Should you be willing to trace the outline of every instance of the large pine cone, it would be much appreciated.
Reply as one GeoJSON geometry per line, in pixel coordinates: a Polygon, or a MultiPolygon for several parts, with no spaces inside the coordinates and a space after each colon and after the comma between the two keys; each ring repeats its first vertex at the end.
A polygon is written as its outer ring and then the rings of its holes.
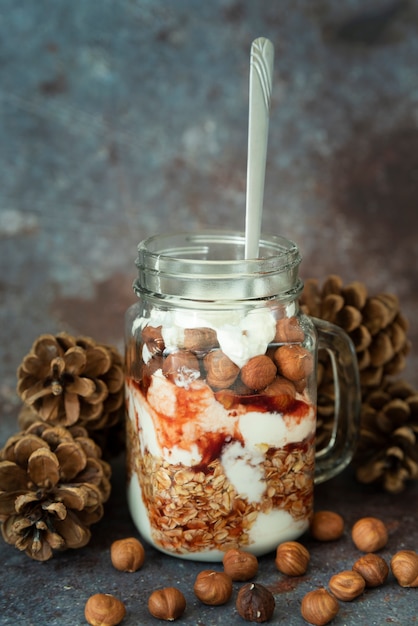
{"type": "MultiPolygon", "coordinates": [[[[342,279],[335,275],[329,275],[321,287],[316,279],[307,279],[300,300],[301,310],[306,314],[326,320],[343,328],[354,344],[358,363],[362,393],[380,386],[386,377],[396,375],[404,369],[406,356],[410,349],[410,343],[407,337],[408,324],[400,310],[397,296],[390,294],[381,294],[370,297],[365,286],[362,282],[353,282],[344,286],[342,279]]],[[[332,432],[335,400],[332,364],[326,352],[321,350],[318,357],[318,414],[317,445],[319,449],[328,442],[332,432]]]]}
{"type": "Polygon", "coordinates": [[[123,362],[121,357],[114,347],[98,344],[92,339],[84,337],[75,338],[65,332],[57,335],[44,334],[37,338],[30,351],[24,358],[17,372],[18,379],[17,390],[22,400],[36,412],[39,418],[51,424],[69,426],[77,423],[85,427],[90,432],[112,427],[123,420],[123,389],[124,385],[123,362]]]}
{"type": "Polygon", "coordinates": [[[404,381],[399,380],[391,382],[387,380],[381,388],[369,392],[363,399],[361,419],[360,439],[353,463],[356,469],[356,475],[358,480],[363,483],[377,483],[382,485],[387,492],[396,493],[402,492],[409,480],[418,480],[418,391],[404,381]]]}
{"type": "Polygon", "coordinates": [[[78,425],[69,429],[40,422],[33,424],[25,431],[20,432],[10,438],[0,452],[0,516],[2,534],[6,542],[15,546],[35,560],[44,561],[51,558],[55,550],[84,547],[91,537],[90,526],[103,517],[103,504],[110,497],[110,465],[101,459],[101,450],[87,435],[86,430],[78,425]]]}

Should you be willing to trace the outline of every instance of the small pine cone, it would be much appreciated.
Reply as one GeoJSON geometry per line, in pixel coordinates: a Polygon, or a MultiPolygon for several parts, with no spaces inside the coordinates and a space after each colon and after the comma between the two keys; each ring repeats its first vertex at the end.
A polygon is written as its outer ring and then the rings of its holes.
{"type": "Polygon", "coordinates": [[[418,391],[413,389],[411,385],[402,380],[394,381],[387,380],[380,389],[370,391],[363,399],[361,418],[360,439],[353,462],[356,472],[357,479],[362,483],[377,483],[382,485],[385,490],[391,493],[399,493],[404,490],[407,481],[418,479],[418,391]]]}
{"type": "Polygon", "coordinates": [[[77,423],[86,427],[89,433],[111,427],[123,420],[123,391],[124,379],[122,358],[114,347],[98,344],[90,338],[80,337],[76,338],[66,333],[55,335],[45,334],[38,337],[28,354],[23,359],[17,371],[18,378],[17,391],[23,402],[31,408],[42,420],[54,425],[69,426],[77,423]]]}
{"type": "Polygon", "coordinates": [[[103,505],[108,499],[111,491],[110,478],[110,465],[101,459],[101,449],[87,435],[87,431],[79,425],[69,428],[51,426],[44,422],[38,422],[11,437],[0,451],[0,513],[1,529],[4,540],[38,561],[50,560],[56,550],[84,547],[91,538],[90,526],[103,517],[103,505]]]}
{"type": "MultiPolygon", "coordinates": [[[[329,275],[321,289],[316,279],[307,279],[300,300],[301,310],[306,314],[331,322],[344,329],[354,344],[358,363],[362,393],[379,386],[387,376],[393,376],[401,372],[405,366],[405,359],[410,349],[410,343],[406,334],[409,325],[400,310],[397,297],[390,294],[382,294],[370,297],[364,284],[356,282],[344,286],[341,277],[334,275],[329,275]]],[[[334,408],[334,390],[332,364],[326,352],[320,351],[318,359],[318,444],[328,442],[332,432],[334,408]]]]}
{"type": "Polygon", "coordinates": [[[300,299],[301,308],[306,314],[326,320],[343,328],[350,337],[355,347],[359,366],[361,387],[366,388],[379,386],[385,376],[398,374],[405,366],[405,358],[410,349],[410,344],[406,335],[408,324],[400,310],[397,297],[391,294],[380,294],[376,296],[368,296],[366,286],[358,281],[344,286],[341,278],[331,274],[325,281],[321,289],[315,279],[308,279],[300,299]]]}

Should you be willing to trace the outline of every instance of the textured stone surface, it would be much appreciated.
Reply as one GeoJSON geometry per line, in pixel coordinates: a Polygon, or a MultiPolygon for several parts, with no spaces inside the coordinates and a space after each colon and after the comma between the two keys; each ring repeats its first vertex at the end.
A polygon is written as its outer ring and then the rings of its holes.
{"type": "MultiPolygon", "coordinates": [[[[146,560],[141,570],[132,574],[117,572],[111,564],[109,551],[112,541],[129,536],[138,536],[129,516],[125,499],[123,465],[117,462],[114,467],[113,491],[103,520],[93,530],[93,537],[86,549],[62,553],[44,564],[32,561],[10,546],[0,545],[0,556],[3,570],[0,579],[0,624],[6,626],[25,625],[72,626],[85,624],[83,616],[84,604],[89,596],[98,592],[115,594],[126,603],[127,615],[122,624],[129,626],[158,623],[149,614],[147,608],[148,597],[154,589],[166,586],[177,586],[185,594],[187,605],[185,614],[175,624],[199,626],[239,625],[244,623],[235,610],[236,596],[242,583],[235,583],[231,600],[223,607],[209,607],[201,604],[193,594],[193,583],[199,571],[212,568],[222,572],[222,565],[185,561],[165,556],[150,548],[146,548],[146,560]]],[[[388,527],[389,539],[387,546],[379,553],[389,563],[391,556],[399,549],[416,549],[418,545],[418,534],[415,515],[410,502],[418,497],[418,489],[411,490],[408,495],[391,496],[360,487],[347,473],[317,488],[317,508],[335,510],[344,515],[346,526],[343,537],[336,542],[320,543],[305,536],[302,540],[312,556],[307,573],[301,577],[292,578],[279,573],[274,565],[274,552],[259,559],[259,572],[255,580],[267,586],[275,596],[276,609],[271,623],[289,626],[302,626],[306,623],[300,615],[300,602],[306,592],[326,585],[333,574],[350,568],[361,554],[352,543],[350,531],[355,521],[366,514],[380,517],[388,527]]],[[[405,626],[416,622],[416,589],[400,588],[390,573],[387,583],[379,588],[366,590],[362,596],[352,602],[341,602],[339,616],[332,622],[337,626],[382,626],[387,623],[405,626]]]]}
{"type": "MultiPolygon", "coordinates": [[[[271,2],[267,0],[215,0],[211,2],[152,0],[1,0],[0,13],[0,442],[15,431],[19,403],[15,393],[15,369],[39,333],[66,330],[122,347],[123,312],[134,299],[131,288],[137,244],[143,237],[165,230],[213,227],[244,229],[249,50],[252,39],[263,34],[273,41],[276,51],[263,224],[263,231],[281,233],[298,242],[303,255],[302,276],[321,279],[335,271],[347,282],[360,279],[372,293],[395,292],[410,323],[411,352],[404,376],[417,386],[418,226],[418,81],[416,76],[418,1],[363,0],[271,2]]],[[[106,551],[110,540],[133,530],[118,495],[108,521],[101,525],[91,546],[81,554],[61,556],[54,564],[38,565],[1,544],[0,624],[24,623],[71,624],[83,622],[81,609],[87,592],[121,589],[132,610],[125,623],[145,623],[134,617],[146,592],[164,575],[187,581],[198,568],[158,556],[148,570],[134,578],[118,577],[110,570],[106,551]],[[34,599],[44,598],[35,617],[33,613],[34,599]]],[[[345,604],[336,623],[403,623],[411,613],[410,592],[392,587],[362,597],[355,609],[345,604]]],[[[412,525],[412,498],[372,495],[367,504],[398,526],[396,543],[405,529],[418,547],[416,531],[412,525]]],[[[343,500],[340,492],[321,487],[322,496],[344,508],[350,520],[363,511],[363,493],[349,481],[349,498],[343,500]]],[[[184,623],[208,625],[224,622],[230,608],[216,612],[205,608],[200,619],[192,599],[193,611],[184,623]]],[[[289,610],[288,624],[300,624],[294,594],[280,594],[277,618],[289,610]]],[[[331,548],[338,565],[346,559],[346,543],[331,548]]],[[[319,571],[302,584],[295,583],[298,593],[319,581],[319,571]]],[[[335,568],[318,554],[321,575],[335,568]]],[[[267,566],[269,583],[291,587],[293,583],[277,580],[267,566]]]]}

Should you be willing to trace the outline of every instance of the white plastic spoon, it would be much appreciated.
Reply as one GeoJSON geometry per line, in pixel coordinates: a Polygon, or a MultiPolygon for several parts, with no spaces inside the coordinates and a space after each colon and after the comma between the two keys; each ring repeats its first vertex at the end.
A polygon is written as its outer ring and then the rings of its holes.
{"type": "Polygon", "coordinates": [[[268,137],[269,115],[272,87],[274,52],[273,44],[268,39],[261,37],[253,41],[251,48],[249,87],[249,118],[248,141],[247,173],[246,208],[245,233],[245,258],[257,258],[258,256],[263,206],[266,160],[268,137]]]}

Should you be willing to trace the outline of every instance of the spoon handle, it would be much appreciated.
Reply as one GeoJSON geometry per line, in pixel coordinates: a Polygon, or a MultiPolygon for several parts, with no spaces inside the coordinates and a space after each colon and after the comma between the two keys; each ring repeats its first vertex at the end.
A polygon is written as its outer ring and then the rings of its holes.
{"type": "Polygon", "coordinates": [[[263,204],[268,135],[269,117],[272,87],[274,52],[273,44],[266,38],[260,37],[253,42],[251,49],[249,95],[249,118],[248,141],[247,175],[246,212],[246,227],[245,258],[256,258],[258,254],[263,204]]]}

